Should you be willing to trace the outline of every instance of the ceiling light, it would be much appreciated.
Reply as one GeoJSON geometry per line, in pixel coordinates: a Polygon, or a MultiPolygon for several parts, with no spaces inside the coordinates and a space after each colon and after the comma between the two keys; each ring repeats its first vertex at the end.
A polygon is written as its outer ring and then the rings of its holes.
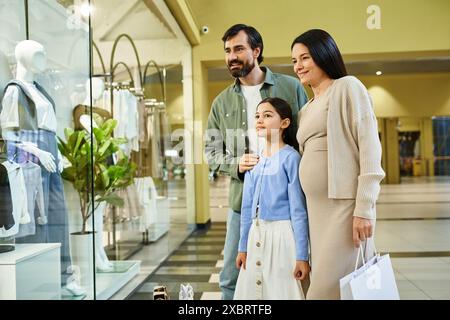
{"type": "Polygon", "coordinates": [[[85,17],[89,17],[89,15],[91,15],[93,11],[93,8],[87,3],[83,4],[80,8],[80,10],[81,14],[85,17]]]}
{"type": "Polygon", "coordinates": [[[380,71],[376,71],[376,75],[378,76],[382,75],[382,71],[378,70],[380,71]]]}

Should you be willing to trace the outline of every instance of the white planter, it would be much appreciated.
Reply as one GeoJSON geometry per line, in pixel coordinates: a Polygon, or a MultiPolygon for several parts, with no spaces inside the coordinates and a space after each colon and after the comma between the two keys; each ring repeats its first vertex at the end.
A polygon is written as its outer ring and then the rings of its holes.
{"type": "Polygon", "coordinates": [[[76,281],[79,286],[86,290],[88,294],[93,294],[94,274],[94,261],[93,257],[94,253],[93,246],[93,235],[95,235],[91,232],[86,234],[76,233],[71,233],[71,246],[72,264],[73,274],[76,281]]]}

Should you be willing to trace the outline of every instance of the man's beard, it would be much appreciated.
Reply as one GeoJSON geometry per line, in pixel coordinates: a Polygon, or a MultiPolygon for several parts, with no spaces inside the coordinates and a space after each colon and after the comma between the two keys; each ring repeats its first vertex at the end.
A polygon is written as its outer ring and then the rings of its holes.
{"type": "Polygon", "coordinates": [[[248,75],[253,69],[255,67],[255,63],[253,61],[250,65],[250,63],[245,63],[241,61],[236,59],[237,60],[230,61],[227,66],[229,70],[229,71],[234,78],[244,77],[248,75]],[[240,69],[236,69],[232,70],[231,68],[231,64],[236,62],[241,64],[242,66],[242,68],[240,69]]]}

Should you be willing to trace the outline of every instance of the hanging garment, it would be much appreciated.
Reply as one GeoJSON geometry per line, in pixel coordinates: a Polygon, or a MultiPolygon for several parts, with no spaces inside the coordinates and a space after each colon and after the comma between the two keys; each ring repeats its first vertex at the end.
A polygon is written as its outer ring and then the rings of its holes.
{"type": "Polygon", "coordinates": [[[138,120],[139,126],[139,145],[140,149],[144,149],[148,148],[148,141],[147,120],[147,111],[145,105],[145,100],[141,98],[138,102],[138,116],[139,122],[138,120]]]}
{"type": "Polygon", "coordinates": [[[139,151],[139,119],[138,108],[137,97],[133,95],[130,91],[126,90],[121,90],[122,100],[121,107],[122,105],[123,110],[126,110],[126,113],[122,119],[127,119],[125,123],[125,136],[128,140],[127,147],[127,155],[131,155],[131,151],[139,151]]]}
{"type": "Polygon", "coordinates": [[[114,90],[113,91],[113,103],[112,107],[113,113],[113,118],[117,121],[117,125],[114,130],[114,137],[118,138],[121,137],[125,137],[126,128],[126,124],[124,120],[124,115],[126,115],[127,111],[125,108],[127,106],[122,106],[121,91],[116,89],[114,90]]]}
{"type": "Polygon", "coordinates": [[[161,156],[162,152],[161,141],[160,136],[160,120],[158,111],[154,108],[149,114],[147,122],[148,124],[148,131],[150,147],[150,159],[148,160],[150,164],[150,170],[152,178],[163,178],[163,169],[162,171],[163,160],[161,156]]]}
{"type": "Polygon", "coordinates": [[[147,125],[148,119],[148,111],[145,105],[145,101],[142,99],[138,101],[139,133],[139,151],[133,151],[131,155],[131,160],[138,165],[136,175],[138,177],[145,177],[151,175],[151,150],[149,144],[150,143],[147,125]]]}
{"type": "Polygon", "coordinates": [[[0,229],[8,230],[12,228],[15,224],[15,220],[13,214],[13,209],[10,184],[8,177],[8,172],[6,168],[2,165],[0,165],[0,229]]]}
{"type": "Polygon", "coordinates": [[[103,94],[103,102],[102,107],[106,110],[112,114],[113,119],[117,120],[117,124],[114,130],[114,137],[118,138],[121,137],[125,137],[126,127],[126,121],[123,120],[127,118],[127,110],[124,110],[124,107],[122,107],[121,90],[113,89],[112,92],[113,97],[113,101],[111,101],[111,90],[105,90],[103,94]]]}
{"type": "Polygon", "coordinates": [[[106,91],[103,96],[103,103],[106,109],[110,108],[114,119],[117,120],[117,125],[114,130],[114,137],[119,138],[126,138],[128,142],[120,146],[120,147],[128,157],[130,156],[132,151],[139,151],[139,119],[137,97],[132,94],[129,90],[122,90],[113,89],[113,104],[111,108],[111,99],[110,92],[106,91]]]}
{"type": "MultiPolygon", "coordinates": [[[[164,120],[166,124],[162,125],[160,113],[156,108],[149,109],[145,108],[144,115],[146,138],[145,136],[145,141],[140,143],[140,148],[139,152],[132,152],[132,161],[138,164],[137,175],[139,177],[145,177],[150,176],[161,179],[163,178],[164,145],[164,140],[162,134],[164,128],[164,132],[169,132],[167,122],[167,118],[164,120]]],[[[170,136],[166,133],[166,138],[167,136],[170,142],[170,136]]]]}
{"type": "Polygon", "coordinates": [[[157,194],[156,189],[152,177],[144,177],[135,179],[135,184],[137,191],[140,204],[143,208],[143,212],[140,225],[139,231],[144,232],[153,224],[157,223],[157,202],[156,204],[157,194]]]}
{"type": "Polygon", "coordinates": [[[31,220],[30,223],[24,224],[19,227],[19,232],[16,236],[16,238],[22,237],[35,234],[36,230],[36,224],[44,225],[48,222],[46,215],[44,201],[43,185],[40,166],[32,162],[27,161],[27,162],[20,164],[23,174],[26,188],[27,204],[29,215],[31,220]]]}
{"type": "Polygon", "coordinates": [[[119,218],[119,222],[135,222],[142,217],[144,210],[139,200],[138,193],[135,185],[133,183],[125,189],[117,192],[120,197],[124,200],[124,206],[121,208],[117,208],[117,213],[119,218]]]}
{"type": "Polygon", "coordinates": [[[26,190],[24,178],[23,174],[22,169],[19,164],[11,161],[5,161],[1,164],[7,169],[11,192],[13,211],[13,215],[15,223],[11,228],[7,230],[3,229],[2,231],[0,228],[0,237],[6,237],[15,236],[19,231],[19,225],[29,223],[31,220],[28,211],[27,201],[23,201],[23,195],[26,195],[26,190]]]}
{"type": "Polygon", "coordinates": [[[133,162],[137,165],[136,172],[136,177],[143,177],[150,176],[151,174],[149,162],[151,154],[150,155],[150,151],[147,147],[146,149],[141,149],[137,152],[133,151],[131,154],[131,161],[133,162]]]}
{"type": "Polygon", "coordinates": [[[171,137],[169,120],[165,109],[161,110],[159,110],[160,121],[161,129],[160,128],[162,142],[161,140],[162,150],[161,155],[162,156],[160,157],[165,158],[165,154],[166,150],[168,150],[172,148],[171,141],[171,137]]]}

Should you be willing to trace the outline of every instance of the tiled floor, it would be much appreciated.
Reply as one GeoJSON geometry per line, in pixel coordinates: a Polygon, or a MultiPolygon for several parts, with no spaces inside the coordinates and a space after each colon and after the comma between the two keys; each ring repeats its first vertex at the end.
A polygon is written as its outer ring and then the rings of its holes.
{"type": "Polygon", "coordinates": [[[189,218],[186,215],[186,191],[185,180],[174,180],[169,182],[168,192],[170,209],[170,224],[169,231],[158,240],[147,245],[141,246],[140,250],[129,258],[129,260],[137,260],[141,261],[141,266],[139,274],[131,281],[117,292],[111,299],[116,300],[121,300],[126,299],[145,283],[149,275],[153,273],[160,265],[164,261],[176,250],[180,248],[180,246],[193,231],[193,225],[188,225],[189,218]]]}
{"type": "MultiPolygon", "coordinates": [[[[377,205],[378,216],[375,239],[378,251],[390,254],[401,299],[450,299],[450,178],[410,178],[403,180],[401,185],[383,185],[377,205]]],[[[211,194],[211,211],[212,227],[204,233],[199,232],[192,235],[148,278],[143,286],[130,299],[152,299],[153,285],[162,284],[167,286],[171,299],[178,299],[179,283],[191,283],[195,293],[194,299],[220,299],[218,280],[220,270],[223,265],[223,245],[225,237],[225,223],[228,209],[227,200],[228,180],[220,179],[212,183],[211,194]]]]}
{"type": "Polygon", "coordinates": [[[185,241],[181,245],[146,281],[144,285],[129,298],[133,300],[143,300],[153,299],[153,289],[155,285],[165,285],[171,300],[177,300],[180,288],[180,284],[190,283],[194,291],[194,299],[198,300],[206,297],[213,298],[219,293],[218,280],[218,274],[221,268],[217,261],[220,260],[226,232],[224,223],[215,223],[207,231],[198,231],[194,233],[185,241]]]}

